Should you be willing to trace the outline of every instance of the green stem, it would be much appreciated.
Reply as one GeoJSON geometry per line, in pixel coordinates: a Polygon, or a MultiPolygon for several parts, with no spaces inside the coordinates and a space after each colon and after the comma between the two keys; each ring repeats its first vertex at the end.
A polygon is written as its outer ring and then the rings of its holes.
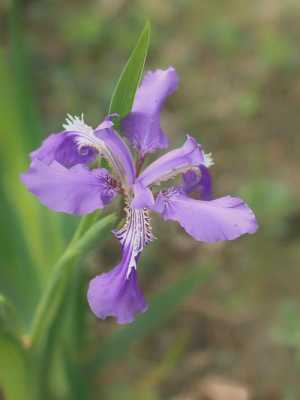
{"type": "Polygon", "coordinates": [[[64,289],[68,281],[68,278],[74,266],[74,264],[78,262],[81,257],[85,255],[92,246],[99,238],[103,232],[112,227],[116,221],[116,217],[114,214],[110,214],[94,224],[94,225],[87,230],[88,226],[87,221],[81,221],[69,245],[64,253],[54,266],[53,269],[52,275],[37,307],[32,326],[30,341],[31,345],[34,346],[38,343],[54,316],[57,308],[64,294],[64,289]],[[86,231],[80,239],[79,236],[78,231],[83,232],[84,229],[86,231]]]}
{"type": "Polygon", "coordinates": [[[80,222],[76,230],[70,243],[70,245],[76,241],[85,233],[87,229],[94,224],[99,217],[101,212],[102,211],[98,210],[81,218],[80,222]]]}

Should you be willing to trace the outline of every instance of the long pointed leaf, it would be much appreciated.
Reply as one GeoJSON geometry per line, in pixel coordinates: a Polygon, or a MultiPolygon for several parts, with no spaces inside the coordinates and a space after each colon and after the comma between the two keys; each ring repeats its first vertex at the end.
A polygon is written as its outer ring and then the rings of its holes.
{"type": "Polygon", "coordinates": [[[134,99],[143,71],[148,51],[150,40],[150,34],[151,30],[149,21],[147,22],[139,38],[136,46],[132,52],[121,74],[111,99],[111,103],[109,109],[109,113],[118,113],[120,117],[124,117],[131,109],[134,99]]]}

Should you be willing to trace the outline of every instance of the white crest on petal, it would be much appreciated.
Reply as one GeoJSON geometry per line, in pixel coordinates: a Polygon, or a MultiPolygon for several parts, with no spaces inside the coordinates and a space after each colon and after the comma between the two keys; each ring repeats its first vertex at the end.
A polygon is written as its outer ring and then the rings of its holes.
{"type": "Polygon", "coordinates": [[[93,133],[93,129],[88,125],[84,122],[84,117],[82,113],[80,117],[76,116],[73,116],[69,114],[67,114],[66,122],[67,123],[63,124],[63,128],[68,131],[73,131],[89,135],[93,133]]]}
{"type": "Polygon", "coordinates": [[[129,206],[125,207],[126,216],[126,220],[124,225],[118,231],[114,231],[115,235],[121,244],[125,248],[130,249],[131,253],[130,259],[127,272],[127,279],[129,276],[132,268],[136,268],[136,258],[142,251],[145,246],[155,239],[152,233],[152,228],[150,222],[150,218],[149,213],[147,209],[135,209],[129,206]]]}
{"type": "Polygon", "coordinates": [[[214,165],[215,164],[212,156],[212,153],[204,153],[204,163],[205,167],[209,168],[210,167],[214,165]]]}
{"type": "Polygon", "coordinates": [[[74,139],[78,147],[79,152],[83,147],[92,147],[96,149],[100,152],[102,148],[102,144],[99,140],[94,134],[93,128],[88,125],[84,122],[83,114],[81,114],[81,117],[76,116],[72,116],[69,114],[67,114],[66,123],[62,125],[64,129],[74,135],[74,139]]]}
{"type": "Polygon", "coordinates": [[[122,164],[118,159],[109,146],[105,142],[105,141],[96,136],[93,128],[88,125],[84,122],[83,114],[79,117],[68,114],[66,119],[66,123],[62,126],[69,134],[73,136],[79,152],[84,148],[91,147],[97,150],[99,156],[103,157],[107,160],[111,167],[117,179],[124,183],[125,175],[122,164]]]}

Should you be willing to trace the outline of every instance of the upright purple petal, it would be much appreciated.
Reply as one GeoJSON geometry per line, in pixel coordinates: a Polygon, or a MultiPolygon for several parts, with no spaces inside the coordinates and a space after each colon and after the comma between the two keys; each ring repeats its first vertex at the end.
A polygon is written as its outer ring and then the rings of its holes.
{"type": "Polygon", "coordinates": [[[116,193],[114,186],[114,181],[105,169],[100,169],[88,170],[84,165],[75,165],[69,169],[54,161],[48,165],[36,159],[32,163],[28,171],[21,175],[21,179],[30,192],[36,195],[43,204],[55,211],[79,215],[86,214],[103,207],[111,201],[116,193]]]}
{"type": "Polygon", "coordinates": [[[137,314],[147,311],[147,305],[143,295],[138,286],[137,273],[136,268],[131,268],[128,275],[128,270],[131,257],[131,252],[128,250],[124,252],[121,262],[111,271],[97,276],[90,282],[87,295],[89,305],[94,314],[99,318],[104,319],[109,316],[115,317],[120,325],[132,322],[137,314]]]}
{"type": "Polygon", "coordinates": [[[109,115],[99,124],[95,130],[100,131],[98,130],[108,129],[112,128],[114,124],[112,121],[112,117],[115,116],[119,115],[117,114],[113,114],[109,115]]]}
{"type": "Polygon", "coordinates": [[[171,95],[177,88],[178,84],[178,77],[174,68],[170,66],[167,70],[161,70],[149,71],[145,76],[136,94],[132,110],[122,121],[122,127],[127,137],[143,157],[147,153],[152,152],[160,148],[165,148],[168,144],[168,140],[160,125],[160,113],[167,97],[171,95]]]}
{"type": "Polygon", "coordinates": [[[197,167],[204,162],[203,152],[200,145],[196,141],[195,139],[188,135],[184,144],[181,148],[173,150],[165,154],[156,160],[145,169],[137,179],[137,182],[141,184],[145,188],[150,185],[155,183],[159,183],[170,179],[181,173],[183,173],[194,167],[197,167]]]}
{"type": "Polygon", "coordinates": [[[111,165],[118,178],[127,186],[131,186],[134,182],[136,173],[135,168],[134,162],[130,151],[128,147],[116,131],[110,128],[95,130],[95,135],[103,144],[103,149],[102,154],[108,161],[111,165]]]}
{"type": "Polygon", "coordinates": [[[88,147],[82,148],[80,152],[76,143],[75,142],[74,137],[69,136],[69,132],[63,130],[63,132],[52,134],[43,141],[41,146],[30,154],[32,160],[38,160],[42,161],[47,164],[49,164],[55,161],[68,168],[69,168],[77,164],[85,164],[91,162],[95,157],[97,152],[93,149],[88,147]]]}
{"type": "Polygon", "coordinates": [[[182,186],[183,190],[187,195],[191,195],[197,199],[206,200],[212,200],[212,180],[208,168],[201,164],[197,171],[191,170],[183,174],[183,179],[182,186]]]}
{"type": "Polygon", "coordinates": [[[254,233],[257,229],[257,223],[253,212],[244,201],[238,198],[227,196],[211,201],[204,201],[191,199],[177,189],[173,188],[166,192],[160,192],[156,200],[155,211],[160,212],[165,220],[176,220],[185,230],[189,234],[197,240],[211,243],[226,240],[232,240],[246,233],[254,233]]]}

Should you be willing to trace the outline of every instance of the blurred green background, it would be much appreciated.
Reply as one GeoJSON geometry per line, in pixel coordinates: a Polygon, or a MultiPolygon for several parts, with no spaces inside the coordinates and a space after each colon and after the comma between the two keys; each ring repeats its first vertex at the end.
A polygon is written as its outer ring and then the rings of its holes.
{"type": "MultiPolygon", "coordinates": [[[[244,237],[236,241],[213,245],[197,244],[174,223],[163,223],[154,216],[154,232],[159,238],[144,253],[139,266],[141,282],[148,298],[181,280],[196,267],[216,270],[208,281],[194,290],[177,308],[162,316],[160,322],[149,320],[127,335],[136,335],[134,346],[127,346],[126,331],[115,347],[112,339],[105,357],[109,359],[104,368],[97,364],[88,372],[92,399],[195,400],[300,399],[300,269],[300,209],[299,205],[300,113],[300,4],[298,0],[226,0],[154,0],[18,1],[13,8],[9,0],[2,0],[0,7],[1,50],[0,55],[0,216],[0,292],[14,304],[20,317],[23,331],[29,326],[35,305],[49,275],[50,267],[63,249],[77,222],[76,218],[54,214],[43,207],[21,185],[18,176],[28,166],[28,154],[48,133],[59,131],[67,113],[84,114],[87,122],[95,126],[106,114],[114,85],[147,17],[152,23],[152,38],[146,69],[175,66],[181,79],[179,90],[167,102],[162,121],[174,147],[183,143],[185,133],[190,133],[202,143],[206,151],[214,153],[215,165],[212,169],[215,196],[230,194],[243,196],[256,212],[261,227],[256,235],[244,237]]],[[[114,265],[118,258],[118,246],[112,238],[83,262],[86,278],[81,291],[80,306],[87,316],[85,327],[78,340],[86,340],[81,358],[86,359],[117,332],[125,332],[112,321],[98,322],[87,310],[84,297],[88,278],[114,265]]],[[[65,388],[64,368],[57,362],[55,385],[65,388]]],[[[84,369],[80,377],[86,385],[84,369]]]]}

